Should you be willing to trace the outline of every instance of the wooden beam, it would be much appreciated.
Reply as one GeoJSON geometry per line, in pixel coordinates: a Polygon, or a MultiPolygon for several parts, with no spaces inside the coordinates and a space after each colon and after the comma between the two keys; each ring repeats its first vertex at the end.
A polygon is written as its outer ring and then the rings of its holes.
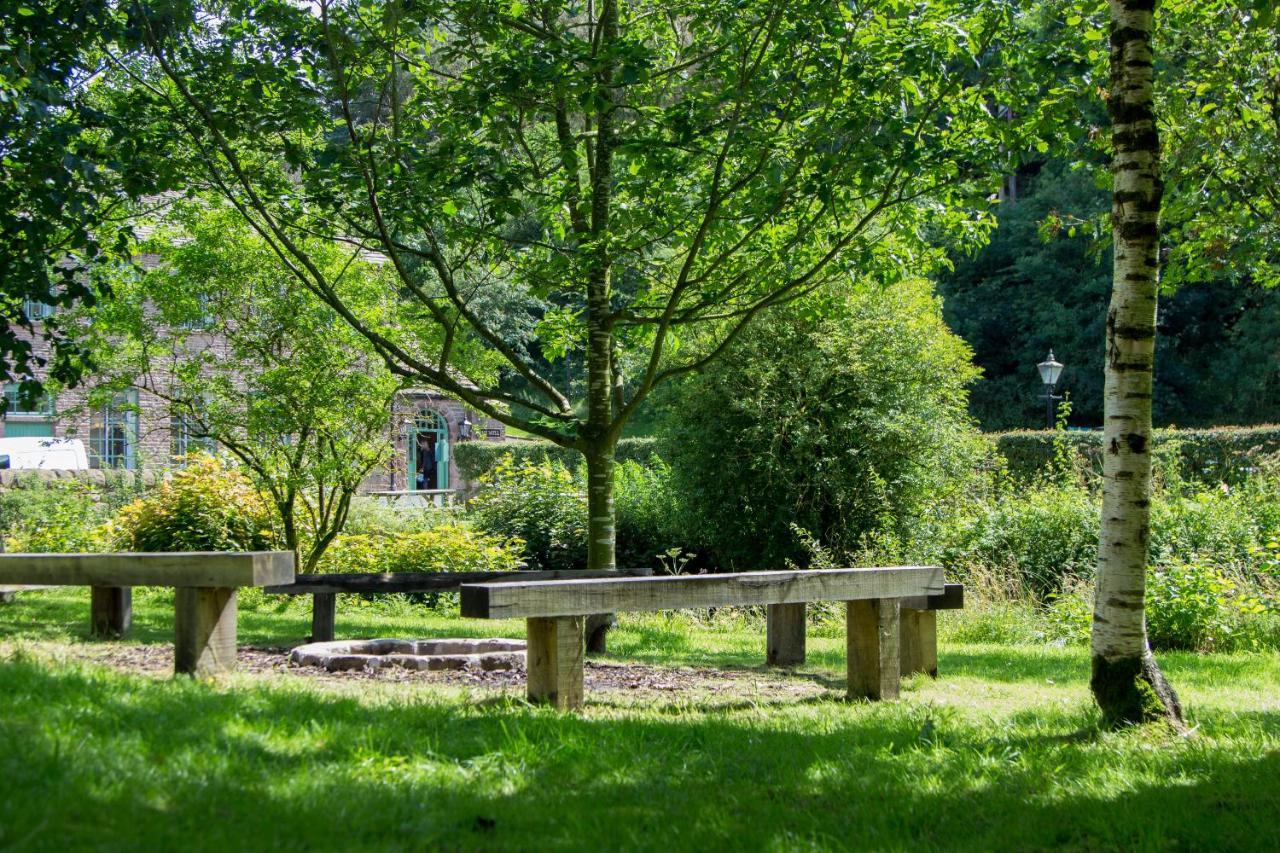
{"type": "Polygon", "coordinates": [[[882,598],[871,600],[852,600],[847,602],[847,692],[849,697],[885,700],[898,698],[900,681],[899,640],[899,600],[882,598]]]}
{"type": "Polygon", "coordinates": [[[936,612],[929,610],[914,610],[902,607],[900,621],[901,625],[900,648],[901,674],[905,676],[917,673],[925,673],[936,679],[938,673],[936,628],[936,612]]]}
{"type": "Polygon", "coordinates": [[[0,583],[99,586],[155,586],[221,588],[286,584],[294,579],[294,556],[292,552],[185,552],[177,553],[30,554],[0,554],[0,583]]]}
{"type": "Polygon", "coordinates": [[[806,605],[802,603],[768,605],[766,612],[766,664],[770,666],[792,666],[804,664],[806,656],[806,605]]]}
{"type": "Polygon", "coordinates": [[[464,585],[461,590],[462,616],[477,618],[547,617],[639,610],[656,610],[747,605],[800,603],[809,601],[893,598],[939,593],[943,590],[942,571],[939,567],[874,568],[736,573],[732,574],[506,583],[464,585]]]}
{"type": "Polygon", "coordinates": [[[328,642],[334,640],[336,625],[336,611],[337,595],[333,593],[318,593],[313,596],[313,604],[311,638],[311,642],[328,642]]]}
{"type": "Polygon", "coordinates": [[[387,573],[299,574],[291,583],[266,586],[265,591],[272,594],[295,595],[314,594],[424,592],[458,590],[463,584],[525,580],[540,581],[545,580],[651,576],[652,568],[641,568],[597,571],[575,570],[493,572],[433,572],[387,573]]]}
{"type": "Polygon", "coordinates": [[[531,618],[527,620],[527,694],[530,702],[549,704],[561,710],[579,709],[583,703],[583,628],[584,618],[579,616],[553,618],[531,618]]]}
{"type": "Polygon", "coordinates": [[[902,608],[923,611],[953,610],[964,609],[964,585],[956,583],[946,583],[942,593],[925,596],[916,596],[904,598],[901,604],[902,608]]]}
{"type": "Polygon", "coordinates": [[[90,621],[90,635],[97,637],[123,637],[130,630],[132,618],[132,587],[92,587],[91,592],[90,621]]]}
{"type": "Polygon", "coordinates": [[[236,659],[236,590],[232,588],[199,588],[181,587],[176,590],[175,617],[175,673],[205,678],[234,670],[236,659]]]}

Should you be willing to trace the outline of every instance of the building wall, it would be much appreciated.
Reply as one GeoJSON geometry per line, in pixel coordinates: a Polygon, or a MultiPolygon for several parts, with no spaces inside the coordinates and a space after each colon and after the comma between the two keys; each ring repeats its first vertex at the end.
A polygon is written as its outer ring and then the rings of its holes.
{"type": "MultiPolygon", "coordinates": [[[[387,430],[396,450],[388,464],[370,473],[362,485],[361,492],[400,491],[409,489],[409,429],[421,409],[430,409],[442,415],[448,430],[450,487],[466,493],[473,485],[462,480],[452,451],[462,439],[463,423],[469,419],[472,423],[472,441],[505,441],[505,428],[501,423],[470,412],[459,401],[433,391],[417,390],[401,393],[395,401],[387,430]]],[[[30,435],[33,428],[45,423],[52,427],[53,437],[81,439],[92,459],[91,426],[94,410],[87,402],[95,386],[91,378],[84,386],[62,392],[55,398],[52,418],[6,416],[0,423],[0,437],[21,434],[30,435]]],[[[137,398],[137,433],[134,448],[134,470],[153,472],[163,471],[172,465],[173,441],[170,406],[166,401],[142,389],[134,391],[137,398]]],[[[48,345],[38,338],[32,344],[36,356],[48,356],[48,345]]],[[[219,342],[210,339],[203,345],[217,347],[219,342]]]]}

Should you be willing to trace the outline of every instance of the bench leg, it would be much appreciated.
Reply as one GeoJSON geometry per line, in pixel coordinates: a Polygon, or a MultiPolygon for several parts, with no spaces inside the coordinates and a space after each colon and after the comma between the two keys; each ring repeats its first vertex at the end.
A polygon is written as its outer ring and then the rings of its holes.
{"type": "Polygon", "coordinates": [[[236,659],[236,590],[232,588],[177,588],[175,618],[175,672],[201,678],[211,677],[234,670],[236,659]]]}
{"type": "Polygon", "coordinates": [[[527,694],[530,702],[550,704],[561,710],[579,709],[583,703],[583,617],[527,618],[527,694]]]}
{"type": "Polygon", "coordinates": [[[336,593],[315,593],[313,597],[313,606],[311,636],[311,642],[326,642],[333,641],[335,637],[336,607],[336,593]]]}
{"type": "Polygon", "coordinates": [[[616,616],[612,612],[602,614],[594,614],[586,617],[585,632],[585,642],[586,652],[593,655],[605,654],[607,650],[607,633],[616,623],[616,616]]]}
{"type": "Polygon", "coordinates": [[[898,699],[900,678],[899,665],[899,623],[900,601],[895,599],[856,600],[847,602],[847,689],[849,698],[867,698],[875,700],[898,699]]]}
{"type": "Polygon", "coordinates": [[[122,637],[130,630],[132,617],[132,587],[91,587],[90,634],[95,637],[122,637]]]}
{"type": "Polygon", "coordinates": [[[767,605],[766,616],[766,631],[767,639],[766,664],[770,666],[790,666],[804,664],[806,656],[806,605],[802,603],[767,605]]]}
{"type": "Polygon", "coordinates": [[[925,673],[936,679],[938,673],[936,627],[936,612],[930,611],[903,609],[901,613],[901,674],[905,676],[917,673],[925,673]]]}

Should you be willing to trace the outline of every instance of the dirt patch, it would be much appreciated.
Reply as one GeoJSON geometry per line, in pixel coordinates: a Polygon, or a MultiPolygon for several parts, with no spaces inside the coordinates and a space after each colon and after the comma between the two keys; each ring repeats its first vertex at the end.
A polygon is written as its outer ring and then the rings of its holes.
{"type": "MultiPolygon", "coordinates": [[[[705,667],[658,667],[645,664],[590,661],[585,662],[584,685],[588,697],[605,698],[604,694],[654,695],[672,699],[684,693],[690,698],[713,696],[721,701],[800,700],[830,693],[834,687],[821,675],[760,669],[728,669],[705,667]]],[[[290,664],[288,647],[240,647],[238,657],[238,673],[255,675],[288,675],[326,682],[355,682],[416,683],[460,686],[497,694],[523,693],[527,673],[522,663],[505,670],[418,670],[390,667],[329,672],[320,668],[290,664]]],[[[122,670],[156,676],[169,676],[173,670],[173,648],[171,644],[133,645],[117,644],[76,646],[79,658],[122,670]]]]}

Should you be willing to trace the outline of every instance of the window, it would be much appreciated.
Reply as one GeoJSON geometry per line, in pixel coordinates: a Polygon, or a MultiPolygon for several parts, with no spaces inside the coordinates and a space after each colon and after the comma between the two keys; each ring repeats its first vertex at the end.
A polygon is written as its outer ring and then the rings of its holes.
{"type": "Polygon", "coordinates": [[[138,435],[137,398],[136,392],[129,391],[118,394],[106,405],[94,411],[90,418],[89,447],[91,468],[133,469],[137,467],[136,448],[138,435]]]}
{"type": "Polygon", "coordinates": [[[213,439],[200,434],[200,419],[196,413],[175,411],[171,415],[170,421],[171,455],[176,459],[183,457],[195,452],[214,453],[217,444],[213,439]]]}
{"type": "Polygon", "coordinates": [[[50,418],[53,414],[53,407],[51,398],[46,394],[42,393],[34,398],[28,397],[24,401],[20,383],[6,383],[4,387],[4,394],[6,405],[4,412],[6,418],[16,417],[33,418],[50,418]]]}
{"type": "Polygon", "coordinates": [[[184,330],[193,331],[207,330],[213,326],[213,318],[210,308],[211,301],[209,296],[205,294],[198,294],[197,301],[199,314],[195,317],[178,322],[178,327],[184,330]]]}
{"type": "Polygon", "coordinates": [[[54,311],[54,306],[35,300],[28,299],[23,301],[23,312],[27,319],[33,322],[43,320],[53,315],[54,311]]]}

